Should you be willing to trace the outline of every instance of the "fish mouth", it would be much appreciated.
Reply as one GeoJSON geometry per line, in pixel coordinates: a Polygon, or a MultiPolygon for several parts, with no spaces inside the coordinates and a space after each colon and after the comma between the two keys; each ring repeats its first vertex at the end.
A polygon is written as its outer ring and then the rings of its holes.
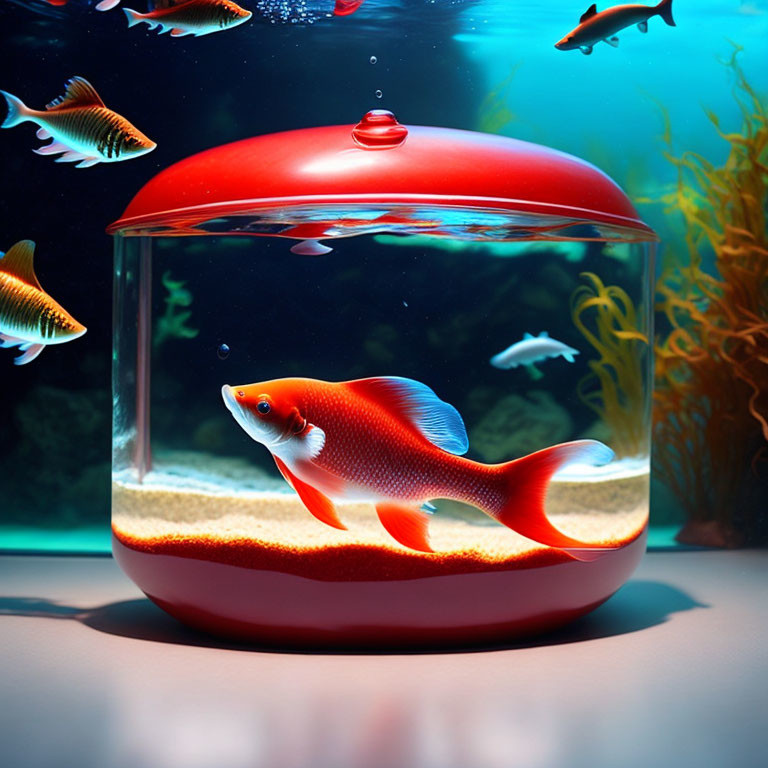
{"type": "Polygon", "coordinates": [[[226,407],[235,417],[241,412],[241,408],[237,403],[232,388],[228,385],[223,385],[221,391],[222,397],[226,407]]]}

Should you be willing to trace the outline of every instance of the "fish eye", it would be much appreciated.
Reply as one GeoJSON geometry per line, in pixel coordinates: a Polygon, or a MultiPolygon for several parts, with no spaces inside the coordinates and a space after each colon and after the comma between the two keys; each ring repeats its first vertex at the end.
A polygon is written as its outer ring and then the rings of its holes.
{"type": "Polygon", "coordinates": [[[242,390],[238,390],[237,393],[238,397],[242,398],[245,396],[245,392],[242,390]]]}
{"type": "Polygon", "coordinates": [[[263,415],[267,414],[271,411],[271,407],[269,403],[263,400],[259,401],[256,407],[259,413],[263,415]]]}

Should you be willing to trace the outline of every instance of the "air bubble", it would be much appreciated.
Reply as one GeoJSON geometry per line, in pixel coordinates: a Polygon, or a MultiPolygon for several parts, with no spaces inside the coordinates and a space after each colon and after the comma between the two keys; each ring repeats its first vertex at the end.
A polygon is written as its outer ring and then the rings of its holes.
{"type": "Polygon", "coordinates": [[[369,60],[372,65],[377,63],[377,57],[375,56],[371,56],[369,60]]]}
{"type": "Polygon", "coordinates": [[[224,360],[229,356],[230,352],[230,348],[227,344],[223,343],[219,345],[217,351],[217,355],[219,359],[224,360]]]}
{"type": "Polygon", "coordinates": [[[382,91],[378,89],[375,92],[375,96],[377,99],[381,99],[383,95],[382,91]]]}

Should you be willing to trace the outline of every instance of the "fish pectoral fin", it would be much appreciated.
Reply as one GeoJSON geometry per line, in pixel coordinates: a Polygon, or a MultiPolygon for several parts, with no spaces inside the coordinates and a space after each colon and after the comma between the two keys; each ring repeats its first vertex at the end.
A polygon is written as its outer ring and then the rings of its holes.
{"type": "Polygon", "coordinates": [[[284,478],[296,492],[308,511],[320,521],[332,527],[342,530],[347,529],[339,518],[333,503],[329,498],[312,486],[299,479],[278,456],[273,456],[276,464],[284,478]]]}
{"type": "Polygon", "coordinates": [[[642,33],[647,33],[648,29],[648,24],[647,19],[646,21],[642,21],[637,24],[638,29],[642,33]]]}
{"type": "Polygon", "coordinates": [[[69,162],[77,162],[81,161],[85,159],[85,155],[79,152],[69,150],[65,152],[59,157],[54,161],[58,163],[69,162]]]}
{"type": "Polygon", "coordinates": [[[60,142],[55,141],[51,143],[32,150],[35,154],[42,155],[56,154],[62,152],[69,151],[70,148],[66,145],[60,142]]]}
{"type": "Polygon", "coordinates": [[[14,365],[23,365],[28,363],[35,359],[44,349],[45,345],[41,344],[31,344],[23,354],[14,359],[14,365]]]}
{"type": "Polygon", "coordinates": [[[428,540],[428,528],[429,514],[418,508],[391,502],[383,502],[376,505],[376,510],[381,523],[391,536],[401,544],[411,549],[424,552],[433,552],[428,540]]]}
{"type": "Polygon", "coordinates": [[[585,55],[591,55],[594,48],[590,45],[588,46],[584,45],[586,46],[580,46],[580,51],[585,55]]]}
{"type": "Polygon", "coordinates": [[[615,48],[618,47],[619,43],[619,38],[615,36],[613,36],[613,37],[605,39],[604,42],[608,43],[610,45],[615,48]]]}

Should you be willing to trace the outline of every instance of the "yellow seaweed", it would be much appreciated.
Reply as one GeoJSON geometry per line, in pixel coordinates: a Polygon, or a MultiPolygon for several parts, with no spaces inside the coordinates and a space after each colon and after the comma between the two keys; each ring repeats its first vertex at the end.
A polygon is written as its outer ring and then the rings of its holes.
{"type": "Polygon", "coordinates": [[[669,129],[664,137],[670,149],[664,155],[678,168],[676,189],[661,198],[668,213],[679,212],[685,224],[684,247],[671,251],[657,286],[657,307],[668,327],[656,344],[654,431],[654,459],[656,470],[687,512],[689,522],[680,539],[692,541],[704,539],[731,546],[755,542],[766,536],[762,505],[766,503],[768,443],[768,236],[766,222],[768,178],[768,120],[764,107],[746,79],[737,61],[738,45],[728,63],[736,78],[735,97],[744,119],[741,132],[724,133],[716,115],[707,113],[717,132],[730,146],[727,160],[720,168],[695,153],[672,154],[669,129]],[[711,250],[715,258],[715,275],[702,267],[702,253],[711,250]]]}
{"type": "Polygon", "coordinates": [[[512,84],[521,63],[517,63],[511,67],[510,74],[504,79],[489,93],[485,97],[479,106],[477,120],[477,130],[487,133],[499,134],[510,124],[516,121],[517,117],[508,107],[512,84]]]}
{"type": "Polygon", "coordinates": [[[647,413],[646,380],[643,370],[644,355],[639,347],[648,345],[648,338],[639,330],[637,314],[632,301],[623,289],[617,286],[606,286],[595,273],[585,272],[580,275],[590,284],[580,286],[574,291],[571,301],[571,311],[574,324],[589,343],[598,353],[598,357],[587,362],[591,372],[578,383],[577,390],[579,398],[598,415],[611,432],[611,446],[619,458],[640,456],[647,452],[647,440],[645,432],[645,418],[647,413]]]}

